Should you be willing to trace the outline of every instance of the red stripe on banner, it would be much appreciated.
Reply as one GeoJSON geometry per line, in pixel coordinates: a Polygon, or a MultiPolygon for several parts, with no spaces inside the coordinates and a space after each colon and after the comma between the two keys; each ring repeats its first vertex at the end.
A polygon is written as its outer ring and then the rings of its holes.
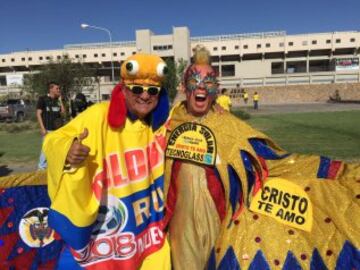
{"type": "Polygon", "coordinates": [[[14,210],[13,207],[8,207],[4,208],[0,208],[0,227],[4,226],[3,225],[7,220],[10,215],[13,211],[14,210]]]}
{"type": "MultiPolygon", "coordinates": [[[[164,243],[166,235],[162,231],[160,227],[160,222],[153,224],[140,234],[135,237],[124,246],[124,244],[121,239],[121,233],[118,239],[111,239],[114,241],[110,241],[115,245],[110,248],[115,249],[119,256],[119,254],[130,251],[131,249],[136,253],[129,253],[129,256],[125,257],[115,257],[113,252],[108,252],[112,254],[107,258],[101,257],[97,257],[94,247],[96,244],[93,245],[92,249],[91,258],[92,262],[88,264],[82,264],[81,266],[86,268],[88,270],[110,270],[121,269],[134,270],[139,269],[144,259],[151,254],[161,249],[164,243]]],[[[74,257],[78,257],[74,251],[72,250],[74,257]]],[[[127,234],[126,232],[122,232],[123,235],[127,234]]],[[[102,239],[97,239],[100,241],[102,239]]]]}
{"type": "Polygon", "coordinates": [[[335,179],[340,168],[342,164],[342,162],[340,161],[331,161],[327,175],[327,178],[331,179],[335,179]]]}

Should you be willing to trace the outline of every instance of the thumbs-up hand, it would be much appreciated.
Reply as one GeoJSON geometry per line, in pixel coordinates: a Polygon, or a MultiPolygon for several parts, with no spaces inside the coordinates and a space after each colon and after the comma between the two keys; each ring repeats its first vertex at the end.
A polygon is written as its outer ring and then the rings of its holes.
{"type": "Polygon", "coordinates": [[[87,137],[89,132],[87,128],[85,128],[83,132],[74,140],[69,150],[66,158],[66,162],[71,165],[78,165],[84,161],[88,156],[90,151],[90,148],[82,144],[82,140],[86,138],[87,137]]]}

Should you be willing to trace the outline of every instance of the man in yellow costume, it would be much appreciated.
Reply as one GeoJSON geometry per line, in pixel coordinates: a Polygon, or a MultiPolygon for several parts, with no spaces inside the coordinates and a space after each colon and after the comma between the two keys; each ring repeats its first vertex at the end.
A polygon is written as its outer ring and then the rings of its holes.
{"type": "Polygon", "coordinates": [[[194,64],[190,65],[185,72],[184,79],[187,100],[174,108],[168,127],[168,142],[166,152],[165,190],[167,199],[165,220],[168,225],[173,269],[356,269],[360,269],[360,164],[348,164],[323,157],[302,155],[286,153],[268,137],[227,112],[221,114],[213,109],[218,85],[215,72],[211,66],[209,53],[203,48],[198,48],[194,56],[194,64]]]}
{"type": "Polygon", "coordinates": [[[162,230],[163,212],[164,204],[163,200],[165,131],[163,125],[168,116],[169,106],[166,92],[162,85],[167,68],[162,59],[155,55],[137,54],[128,58],[121,67],[121,82],[113,89],[111,101],[95,105],[79,115],[65,126],[46,137],[44,148],[48,161],[48,190],[51,201],[51,207],[49,213],[49,223],[71,248],[72,253],[78,263],[87,269],[170,269],[170,256],[165,234],[162,230]]]}

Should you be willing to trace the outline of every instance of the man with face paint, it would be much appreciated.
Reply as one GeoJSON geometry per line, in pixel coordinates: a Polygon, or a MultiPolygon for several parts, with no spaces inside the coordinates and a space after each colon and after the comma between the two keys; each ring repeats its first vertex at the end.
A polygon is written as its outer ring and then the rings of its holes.
{"type": "MultiPolygon", "coordinates": [[[[207,263],[212,248],[219,233],[221,221],[224,217],[225,209],[225,205],[221,204],[216,205],[216,196],[221,196],[223,192],[220,185],[216,185],[219,189],[213,192],[208,189],[208,183],[215,180],[213,172],[210,167],[200,166],[190,161],[180,161],[171,159],[167,159],[166,169],[172,168],[174,187],[173,191],[176,189],[176,200],[172,200],[171,195],[169,194],[170,201],[167,210],[168,217],[172,219],[169,224],[169,231],[172,254],[172,261],[174,269],[184,269],[189,266],[193,269],[204,269],[207,263]]],[[[185,70],[184,81],[186,101],[174,108],[169,127],[172,129],[181,122],[193,121],[201,124],[206,117],[215,115],[214,103],[218,89],[218,84],[216,73],[209,63],[209,54],[204,48],[199,48],[194,55],[194,63],[185,70]]]]}
{"type": "MultiPolygon", "coordinates": [[[[354,255],[360,246],[360,232],[356,228],[360,223],[360,215],[344,215],[340,208],[355,207],[349,212],[360,211],[360,205],[355,202],[358,198],[348,194],[360,194],[360,187],[356,179],[360,179],[360,164],[348,164],[323,157],[302,155],[286,153],[264,134],[254,129],[226,111],[221,113],[216,110],[214,103],[218,89],[216,73],[210,64],[210,54],[203,46],[195,49],[194,63],[186,69],[184,77],[186,100],[174,108],[167,126],[168,131],[167,138],[165,184],[166,206],[165,225],[168,225],[173,268],[177,270],[200,269],[270,269],[275,265],[284,264],[284,269],[310,269],[303,254],[312,254],[315,249],[322,252],[319,264],[324,263],[330,269],[334,269],[337,257],[340,269],[349,269],[341,259],[349,259],[350,263],[358,260],[354,255]],[[290,222],[285,226],[274,218],[254,211],[250,206],[256,195],[262,194],[264,199],[271,199],[269,210],[276,203],[289,207],[288,198],[299,199],[294,190],[305,197],[302,201],[312,205],[314,214],[311,218],[316,227],[308,233],[302,226],[296,227],[296,222],[290,222]],[[322,226],[334,220],[335,226],[322,226]],[[302,254],[298,261],[293,254],[302,254]],[[329,242],[328,235],[334,235],[334,239],[329,242]],[[330,254],[330,246],[333,257],[322,253],[330,254]],[[331,178],[331,181],[318,181],[331,178]],[[280,176],[286,180],[277,180],[280,176]],[[330,205],[329,201],[338,202],[330,205]],[[294,234],[297,238],[290,239],[294,234]],[[286,183],[279,187],[279,183],[286,183]]],[[[320,257],[314,254],[312,259],[316,264],[320,257]]],[[[300,212],[299,223],[302,217],[300,212]]]]}

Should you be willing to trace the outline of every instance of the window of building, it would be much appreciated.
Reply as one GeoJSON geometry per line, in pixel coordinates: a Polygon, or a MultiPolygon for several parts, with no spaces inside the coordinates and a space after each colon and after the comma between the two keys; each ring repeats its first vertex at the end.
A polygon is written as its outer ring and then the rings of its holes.
{"type": "Polygon", "coordinates": [[[309,45],[308,44],[308,42],[306,41],[302,41],[302,45],[305,46],[309,45]]]}
{"type": "Polygon", "coordinates": [[[257,44],[257,48],[261,48],[261,44],[257,44]]]}
{"type": "Polygon", "coordinates": [[[330,44],[331,42],[330,38],[329,40],[328,38],[326,41],[326,44],[330,44]]]}
{"type": "Polygon", "coordinates": [[[60,60],[61,58],[61,56],[57,56],[57,59],[60,60]]]}
{"type": "Polygon", "coordinates": [[[126,54],[123,52],[121,52],[120,55],[123,56],[126,54]]]}
{"type": "Polygon", "coordinates": [[[50,56],[46,56],[46,60],[50,60],[50,56]]]}
{"type": "Polygon", "coordinates": [[[173,49],[173,46],[172,45],[168,45],[168,49],[173,49]]]}
{"type": "Polygon", "coordinates": [[[98,56],[98,54],[96,52],[94,55],[94,58],[97,58],[98,56]]]}
{"type": "Polygon", "coordinates": [[[117,55],[117,53],[113,53],[113,56],[116,57],[117,55]]]}
{"type": "Polygon", "coordinates": [[[280,42],[279,45],[279,47],[284,47],[284,42],[280,42]]]}
{"type": "Polygon", "coordinates": [[[248,45],[243,45],[243,49],[248,49],[248,45]]]}
{"type": "Polygon", "coordinates": [[[25,57],[22,57],[21,60],[22,61],[24,62],[25,61],[25,57]]]}
{"type": "Polygon", "coordinates": [[[153,46],[153,50],[158,50],[158,46],[153,46]]]}
{"type": "Polygon", "coordinates": [[[239,46],[237,45],[236,44],[234,48],[235,50],[239,49],[239,46]]]}
{"type": "Polygon", "coordinates": [[[83,54],[83,58],[86,58],[88,56],[85,54],[83,54]]]}
{"type": "Polygon", "coordinates": [[[315,45],[317,44],[317,40],[312,40],[312,44],[315,45]]]}
{"type": "Polygon", "coordinates": [[[64,59],[68,59],[68,55],[66,54],[62,57],[64,57],[64,59]]]}
{"type": "Polygon", "coordinates": [[[75,58],[79,58],[79,55],[77,54],[76,53],[75,58]]]}
{"type": "Polygon", "coordinates": [[[102,57],[106,57],[106,54],[104,53],[102,53],[102,57]]]}
{"type": "Polygon", "coordinates": [[[28,61],[32,61],[32,57],[28,57],[28,61]]]}
{"type": "Polygon", "coordinates": [[[221,68],[221,76],[224,77],[228,77],[235,76],[235,65],[222,65],[221,68]]]}
{"type": "Polygon", "coordinates": [[[292,42],[288,42],[289,47],[290,46],[293,46],[295,44],[292,42]]]}
{"type": "Polygon", "coordinates": [[[270,48],[271,44],[270,46],[270,43],[266,43],[266,48],[270,48]]]}
{"type": "Polygon", "coordinates": [[[5,61],[5,59],[2,59],[3,64],[5,61]]]}
{"type": "Polygon", "coordinates": [[[13,58],[11,58],[11,62],[14,62],[16,60],[13,58]]]}
{"type": "Polygon", "coordinates": [[[134,55],[137,53],[134,51],[131,53],[134,55]]]}
{"type": "Polygon", "coordinates": [[[226,46],[222,46],[221,48],[223,51],[226,50],[226,46]]]}
{"type": "Polygon", "coordinates": [[[217,51],[219,49],[217,47],[213,47],[213,51],[217,51]]]}
{"type": "Polygon", "coordinates": [[[336,39],[336,43],[341,43],[341,39],[336,39]]]}
{"type": "Polygon", "coordinates": [[[355,42],[355,38],[351,38],[350,41],[351,42],[355,42]]]}
{"type": "Polygon", "coordinates": [[[39,60],[43,60],[43,57],[41,56],[40,55],[39,60]]]}

